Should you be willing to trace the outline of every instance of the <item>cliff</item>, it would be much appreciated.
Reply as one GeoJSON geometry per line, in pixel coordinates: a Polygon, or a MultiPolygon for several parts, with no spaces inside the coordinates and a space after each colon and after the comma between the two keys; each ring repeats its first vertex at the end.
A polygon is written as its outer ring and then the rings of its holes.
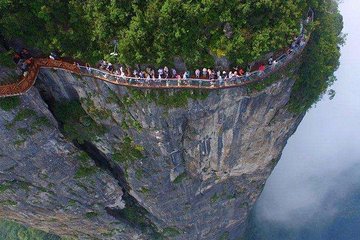
{"type": "Polygon", "coordinates": [[[174,91],[158,92],[131,90],[86,77],[80,77],[61,70],[41,70],[36,85],[28,94],[20,97],[21,105],[10,111],[0,111],[0,133],[2,141],[0,156],[0,216],[64,236],[91,237],[102,239],[236,239],[243,233],[249,213],[262,190],[266,180],[279,159],[288,139],[295,131],[303,116],[290,113],[286,108],[294,81],[284,76],[263,91],[250,93],[245,87],[206,93],[174,91]],[[82,109],[71,112],[65,102],[74,105],[79,102],[85,111],[79,118],[79,128],[63,116],[79,113],[82,109]],[[92,133],[85,137],[77,136],[85,129],[90,129],[92,133]]]}

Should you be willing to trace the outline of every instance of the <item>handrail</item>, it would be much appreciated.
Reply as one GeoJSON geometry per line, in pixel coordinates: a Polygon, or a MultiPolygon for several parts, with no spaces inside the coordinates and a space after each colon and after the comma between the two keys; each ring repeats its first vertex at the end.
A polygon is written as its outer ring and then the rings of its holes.
{"type": "Polygon", "coordinates": [[[132,77],[117,75],[104,70],[100,70],[100,69],[82,66],[79,67],[82,75],[93,77],[114,84],[129,87],[148,89],[221,89],[238,87],[250,84],[251,83],[258,82],[266,78],[271,74],[285,67],[293,58],[301,53],[306,45],[305,44],[294,51],[292,53],[282,55],[276,59],[277,63],[276,65],[268,65],[262,72],[258,71],[254,71],[246,76],[244,75],[236,77],[219,80],[220,79],[207,79],[189,78],[185,79],[169,78],[164,78],[160,79],[156,78],[149,79],[137,77],[132,77]]]}
{"type": "MultiPolygon", "coordinates": [[[[283,54],[276,59],[276,64],[269,65],[262,71],[254,71],[241,76],[237,76],[232,78],[218,79],[207,79],[189,78],[185,79],[181,78],[178,79],[174,78],[154,78],[150,79],[144,78],[123,76],[114,74],[104,70],[72,64],[66,61],[38,58],[32,59],[32,61],[27,72],[28,74],[22,77],[18,83],[4,85],[0,85],[0,97],[4,97],[20,95],[26,93],[34,84],[41,68],[48,68],[63,69],[80,75],[92,77],[113,84],[128,87],[148,89],[224,89],[244,86],[253,83],[258,82],[266,78],[271,74],[284,68],[294,57],[299,56],[309,41],[309,37],[306,37],[304,43],[300,45],[292,51],[283,54]]],[[[311,20],[313,20],[313,15],[311,20]]]]}

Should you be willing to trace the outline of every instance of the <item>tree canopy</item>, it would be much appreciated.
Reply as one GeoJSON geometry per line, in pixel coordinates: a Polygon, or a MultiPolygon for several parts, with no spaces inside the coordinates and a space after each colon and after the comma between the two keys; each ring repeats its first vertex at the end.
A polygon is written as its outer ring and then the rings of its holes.
{"type": "Polygon", "coordinates": [[[338,11],[336,0],[226,0],[116,0],[0,0],[0,34],[7,39],[21,39],[27,46],[39,49],[47,53],[56,49],[64,55],[79,59],[85,62],[94,63],[101,59],[105,59],[129,65],[139,64],[150,64],[156,67],[166,64],[171,67],[175,57],[180,57],[189,68],[202,67],[213,67],[215,57],[227,57],[233,64],[242,65],[258,59],[266,53],[286,47],[299,32],[300,19],[305,17],[310,6],[315,12],[316,21],[313,25],[313,35],[304,54],[304,60],[299,71],[299,79],[296,83],[291,100],[291,108],[295,111],[304,111],[317,101],[335,79],[333,75],[339,64],[340,51],[339,46],[343,41],[341,34],[342,18],[338,11]],[[114,39],[118,42],[116,57],[109,55],[113,50],[114,39]]]}
{"type": "Polygon", "coordinates": [[[172,62],[174,57],[179,56],[190,66],[213,63],[213,55],[218,57],[227,56],[233,63],[240,64],[254,60],[263,54],[286,46],[293,35],[298,33],[299,22],[313,1],[318,2],[322,0],[290,0],[286,1],[276,0],[261,0],[257,1],[249,0],[240,1],[234,0],[146,0],[142,1],[112,0],[0,0],[0,27],[4,36],[9,39],[14,38],[20,38],[31,46],[39,48],[45,52],[56,49],[60,50],[64,54],[94,62],[109,55],[113,48],[112,41],[118,39],[119,62],[130,64],[138,63],[167,64],[172,62]]]}
{"type": "Polygon", "coordinates": [[[330,0],[322,2],[322,4],[315,5],[316,15],[316,20],[314,24],[314,28],[311,36],[311,40],[308,44],[303,55],[303,61],[297,74],[298,78],[293,89],[290,101],[290,109],[295,112],[303,112],[308,110],[314,103],[318,102],[326,91],[336,80],[334,73],[339,66],[340,52],[340,47],[345,41],[344,36],[341,32],[343,28],[343,19],[339,12],[337,2],[335,1],[330,0]]]}

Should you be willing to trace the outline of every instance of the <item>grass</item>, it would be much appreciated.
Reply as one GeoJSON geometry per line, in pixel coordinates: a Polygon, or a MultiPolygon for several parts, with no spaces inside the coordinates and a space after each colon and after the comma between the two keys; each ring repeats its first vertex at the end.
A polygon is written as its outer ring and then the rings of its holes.
{"type": "Polygon", "coordinates": [[[32,135],[34,133],[29,130],[30,129],[24,128],[18,128],[17,131],[18,135],[20,135],[20,136],[25,138],[32,135]]]}
{"type": "Polygon", "coordinates": [[[182,173],[174,179],[173,183],[177,184],[180,183],[185,179],[186,179],[187,175],[184,171],[183,173],[182,173]]]}
{"type": "Polygon", "coordinates": [[[0,99],[0,108],[5,111],[12,111],[10,110],[14,109],[20,105],[20,98],[17,96],[13,97],[9,97],[3,98],[0,99]]]}
{"type": "Polygon", "coordinates": [[[144,194],[145,194],[145,195],[150,193],[150,189],[149,189],[145,187],[141,187],[139,191],[140,192],[144,194]]]}
{"type": "Polygon", "coordinates": [[[75,178],[79,179],[80,178],[85,178],[90,176],[96,173],[97,171],[97,167],[93,166],[80,166],[76,172],[75,174],[75,178]]]}
{"type": "Polygon", "coordinates": [[[219,201],[220,197],[220,194],[219,196],[216,192],[210,199],[211,204],[212,203],[215,203],[219,201]]]}
{"type": "Polygon", "coordinates": [[[106,109],[98,109],[93,101],[90,97],[86,98],[82,98],[81,101],[86,107],[88,114],[102,120],[105,120],[111,117],[112,114],[110,110],[106,109]]]}
{"type": "Polygon", "coordinates": [[[31,123],[32,128],[39,129],[40,131],[41,127],[47,127],[51,126],[51,124],[48,118],[44,116],[40,116],[42,117],[38,117],[33,121],[32,125],[31,123]]]}
{"type": "Polygon", "coordinates": [[[112,155],[112,159],[117,162],[119,163],[128,164],[138,159],[144,158],[144,157],[143,153],[144,149],[142,146],[134,144],[133,140],[129,137],[125,137],[123,141],[120,145],[120,148],[112,155]]]}
{"type": "Polygon", "coordinates": [[[87,212],[85,215],[85,217],[90,219],[98,216],[99,214],[96,212],[90,211],[92,212],[87,212]]]}
{"type": "Polygon", "coordinates": [[[0,206],[13,206],[17,205],[17,202],[12,200],[1,200],[0,202],[0,206]]]}
{"type": "Polygon", "coordinates": [[[150,239],[162,239],[158,234],[156,229],[146,217],[147,211],[137,206],[130,203],[123,209],[119,211],[120,216],[128,221],[133,224],[139,226],[142,231],[148,233],[152,233],[149,235],[154,235],[154,237],[150,239]]]}
{"type": "Polygon", "coordinates": [[[80,178],[85,178],[90,176],[94,174],[98,171],[98,168],[95,166],[89,166],[91,163],[91,159],[88,155],[87,153],[82,151],[77,157],[77,159],[80,163],[80,166],[77,170],[75,174],[75,178],[79,179],[80,178]]]}
{"type": "Polygon", "coordinates": [[[75,206],[76,205],[76,201],[72,199],[71,198],[68,202],[68,206],[75,206]]]}
{"type": "Polygon", "coordinates": [[[10,189],[11,185],[11,183],[5,182],[1,184],[0,185],[0,193],[2,193],[9,189],[10,189]]]}
{"type": "Polygon", "coordinates": [[[230,235],[229,232],[225,232],[220,236],[219,240],[229,240],[230,239],[230,235]]]}
{"type": "Polygon", "coordinates": [[[179,235],[180,233],[181,235],[181,231],[174,227],[166,227],[168,228],[164,228],[163,231],[163,235],[166,237],[175,237],[179,235]]]}
{"type": "Polygon", "coordinates": [[[88,154],[86,152],[82,151],[81,151],[79,155],[78,154],[77,159],[83,164],[87,164],[89,162],[90,158],[88,154]]]}
{"type": "Polygon", "coordinates": [[[33,186],[29,183],[24,181],[18,181],[17,184],[18,185],[20,189],[22,189],[27,192],[29,191],[30,187],[31,186],[33,186]]]}
{"type": "Polygon", "coordinates": [[[30,109],[26,109],[28,108],[20,110],[14,118],[13,121],[14,122],[22,121],[28,118],[36,115],[36,112],[34,110],[30,109]]]}
{"type": "Polygon", "coordinates": [[[124,130],[128,130],[129,129],[129,125],[127,124],[125,120],[123,120],[121,124],[121,128],[124,130]]]}
{"type": "Polygon", "coordinates": [[[142,169],[136,169],[135,173],[135,177],[137,180],[141,180],[143,178],[144,172],[142,169]]]}
{"type": "Polygon", "coordinates": [[[16,147],[19,147],[27,140],[23,139],[19,139],[21,140],[17,140],[13,142],[16,147]]]}
{"type": "Polygon", "coordinates": [[[26,227],[22,225],[12,221],[4,220],[0,220],[0,233],[1,239],[6,240],[60,240],[60,237],[35,229],[26,227]]]}

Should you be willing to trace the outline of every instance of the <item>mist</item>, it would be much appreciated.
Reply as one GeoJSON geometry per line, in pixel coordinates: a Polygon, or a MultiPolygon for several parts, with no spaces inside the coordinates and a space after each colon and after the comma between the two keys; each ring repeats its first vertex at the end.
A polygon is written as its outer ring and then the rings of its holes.
{"type": "Polygon", "coordinates": [[[344,33],[348,34],[346,44],[342,49],[341,66],[335,74],[339,80],[331,87],[337,92],[335,97],[332,101],[325,95],[322,101],[309,111],[296,132],[289,141],[283,153],[282,157],[268,181],[254,211],[255,224],[258,231],[262,232],[262,239],[359,239],[360,233],[360,178],[360,76],[357,72],[360,66],[360,34],[359,30],[360,20],[360,0],[345,0],[340,5],[340,11],[344,18],[344,33]]]}

